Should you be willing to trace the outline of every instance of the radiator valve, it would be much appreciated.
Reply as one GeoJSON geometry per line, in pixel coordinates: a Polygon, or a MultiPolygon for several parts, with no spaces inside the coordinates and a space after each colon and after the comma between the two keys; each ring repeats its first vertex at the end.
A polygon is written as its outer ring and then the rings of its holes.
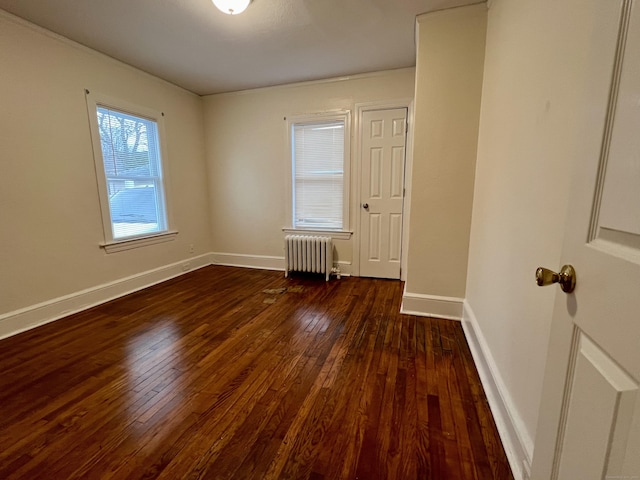
{"type": "Polygon", "coordinates": [[[331,274],[336,275],[337,279],[340,280],[341,278],[341,272],[339,266],[334,266],[331,271],[331,274]]]}

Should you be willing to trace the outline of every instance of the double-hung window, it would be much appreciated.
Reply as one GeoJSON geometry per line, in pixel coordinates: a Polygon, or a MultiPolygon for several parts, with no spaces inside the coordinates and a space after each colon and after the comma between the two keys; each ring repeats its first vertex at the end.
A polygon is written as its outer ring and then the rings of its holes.
{"type": "Polygon", "coordinates": [[[113,244],[121,247],[126,244],[133,246],[145,244],[144,239],[152,239],[150,243],[154,243],[169,234],[168,221],[166,195],[162,161],[161,130],[162,114],[140,107],[122,105],[116,101],[104,101],[99,96],[92,98],[87,94],[96,168],[105,236],[104,246],[109,251],[113,244]]]}
{"type": "Polygon", "coordinates": [[[349,228],[348,221],[349,151],[349,116],[347,111],[342,113],[291,118],[288,123],[291,148],[291,227],[296,230],[342,232],[349,228]]]}

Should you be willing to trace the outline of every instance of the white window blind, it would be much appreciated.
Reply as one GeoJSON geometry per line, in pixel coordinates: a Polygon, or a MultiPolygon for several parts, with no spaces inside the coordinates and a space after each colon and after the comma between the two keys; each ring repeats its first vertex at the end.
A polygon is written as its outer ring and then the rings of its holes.
{"type": "Polygon", "coordinates": [[[345,120],[332,120],[319,123],[292,125],[293,181],[293,228],[339,230],[343,229],[345,165],[345,120]]]}
{"type": "Polygon", "coordinates": [[[157,122],[98,105],[96,110],[108,200],[111,227],[113,239],[121,239],[167,231],[167,223],[157,122]]]}

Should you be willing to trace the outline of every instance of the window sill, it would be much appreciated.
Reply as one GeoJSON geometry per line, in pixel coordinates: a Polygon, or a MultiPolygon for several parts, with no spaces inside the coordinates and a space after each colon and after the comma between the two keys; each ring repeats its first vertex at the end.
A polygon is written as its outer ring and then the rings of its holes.
{"type": "Polygon", "coordinates": [[[349,240],[354,232],[348,231],[320,230],[300,229],[286,228],[282,228],[283,232],[287,234],[310,235],[329,236],[333,239],[342,240],[349,240]]]}
{"type": "Polygon", "coordinates": [[[177,231],[169,231],[150,236],[140,237],[109,242],[105,242],[99,246],[105,249],[106,253],[113,253],[136,248],[162,243],[174,240],[178,233],[177,231]]]}

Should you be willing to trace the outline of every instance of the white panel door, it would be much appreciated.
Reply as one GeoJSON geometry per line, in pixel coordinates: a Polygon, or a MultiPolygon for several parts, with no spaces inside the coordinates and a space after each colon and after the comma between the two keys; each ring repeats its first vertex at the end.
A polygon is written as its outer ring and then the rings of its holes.
{"type": "Polygon", "coordinates": [[[362,117],[361,179],[360,218],[360,276],[396,279],[400,278],[403,210],[406,127],[407,108],[398,109],[371,110],[363,112],[362,117]]]}
{"type": "Polygon", "coordinates": [[[640,101],[640,7],[635,0],[586,0],[583,4],[589,35],[584,48],[587,72],[582,99],[586,107],[582,123],[576,129],[581,139],[577,144],[577,166],[564,242],[562,263],[574,265],[577,275],[575,292],[568,295],[558,292],[555,306],[534,455],[532,475],[533,479],[640,479],[640,101]]]}

